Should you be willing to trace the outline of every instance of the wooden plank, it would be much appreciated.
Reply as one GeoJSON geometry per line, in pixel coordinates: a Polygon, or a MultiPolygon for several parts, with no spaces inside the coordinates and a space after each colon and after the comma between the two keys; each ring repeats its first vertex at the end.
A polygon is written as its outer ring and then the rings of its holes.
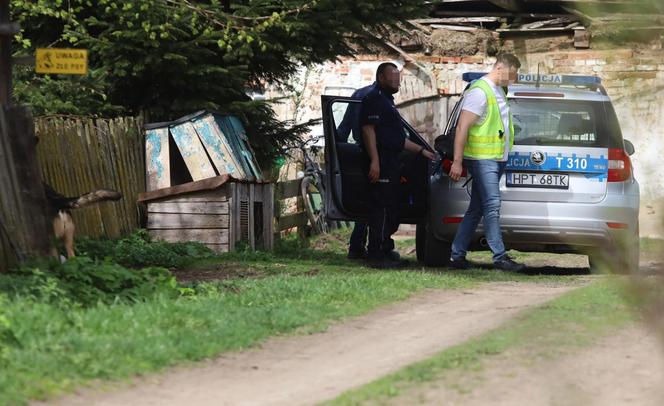
{"type": "Polygon", "coordinates": [[[462,23],[472,23],[495,22],[499,22],[501,18],[497,17],[486,17],[460,17],[438,18],[432,18],[420,19],[408,20],[411,22],[422,24],[439,24],[462,23]]]}
{"type": "Polygon", "coordinates": [[[229,224],[229,215],[188,214],[184,215],[180,214],[160,213],[152,213],[148,215],[148,220],[147,229],[175,229],[198,228],[228,228],[229,224]]]}
{"type": "Polygon", "coordinates": [[[208,114],[203,117],[195,119],[195,126],[198,131],[199,127],[204,132],[208,130],[212,134],[219,140],[219,145],[220,151],[224,156],[224,160],[230,165],[226,168],[228,173],[237,179],[246,179],[247,175],[244,170],[239,159],[241,158],[235,154],[229,139],[217,123],[212,114],[208,114]]]}
{"type": "Polygon", "coordinates": [[[306,226],[308,223],[308,218],[306,212],[303,211],[292,214],[285,215],[277,219],[277,231],[281,231],[295,227],[301,228],[306,226]]]}
{"type": "Polygon", "coordinates": [[[296,179],[283,182],[278,182],[276,185],[274,194],[276,200],[281,200],[298,196],[300,195],[300,189],[301,179],[296,179]]]}
{"type": "Polygon", "coordinates": [[[230,196],[229,200],[230,208],[230,220],[229,235],[230,239],[229,244],[229,249],[234,252],[235,248],[235,242],[239,240],[238,233],[238,229],[236,225],[238,221],[239,213],[238,199],[237,190],[237,183],[233,182],[235,183],[231,183],[226,187],[229,191],[230,196]]]}
{"type": "Polygon", "coordinates": [[[256,235],[255,230],[255,184],[250,184],[248,188],[248,192],[249,196],[248,201],[248,233],[249,243],[252,250],[256,250],[256,243],[255,239],[256,235]]]}
{"type": "Polygon", "coordinates": [[[222,175],[216,177],[174,186],[167,188],[139,194],[138,199],[139,202],[145,202],[172,196],[207,190],[213,190],[223,185],[232,179],[227,175],[222,175]]]}
{"type": "Polygon", "coordinates": [[[148,213],[163,213],[196,214],[229,214],[229,202],[154,202],[147,205],[148,213]]]}
{"type": "Polygon", "coordinates": [[[264,248],[268,250],[272,250],[274,246],[274,219],[275,215],[274,210],[274,184],[268,184],[262,186],[263,196],[263,238],[264,248]]]}
{"type": "Polygon", "coordinates": [[[194,181],[215,177],[216,173],[209,159],[192,123],[186,122],[181,124],[170,127],[170,131],[191,176],[194,181]]]}
{"type": "Polygon", "coordinates": [[[526,24],[521,25],[521,29],[528,29],[541,28],[547,26],[556,25],[560,25],[564,24],[567,25],[571,22],[571,18],[565,18],[561,17],[561,18],[550,19],[542,21],[538,21],[526,24]]]}
{"type": "MultiPolygon", "coordinates": [[[[507,18],[552,18],[569,16],[569,14],[557,13],[521,13],[499,12],[490,12],[491,16],[507,18]]],[[[433,10],[432,15],[439,16],[448,16],[469,17],[473,16],[480,17],[485,17],[488,13],[484,11],[453,10],[438,9],[433,10]]]]}
{"type": "Polygon", "coordinates": [[[525,29],[517,28],[513,28],[497,29],[494,31],[499,32],[524,33],[533,32],[556,32],[571,31],[574,27],[552,27],[548,28],[525,29]]]}
{"type": "Polygon", "coordinates": [[[150,229],[149,233],[152,238],[156,240],[171,242],[179,242],[196,241],[207,244],[228,244],[229,240],[229,229],[150,229]]]}
{"type": "Polygon", "coordinates": [[[214,121],[206,119],[194,120],[194,126],[201,141],[217,170],[220,175],[225,174],[236,175],[237,173],[236,165],[233,161],[233,157],[229,153],[228,148],[223,139],[219,137],[218,132],[214,130],[211,124],[214,121]]]}
{"type": "Polygon", "coordinates": [[[230,182],[226,186],[222,186],[218,189],[210,191],[192,192],[189,194],[180,195],[165,197],[161,199],[150,200],[149,202],[159,202],[182,203],[209,202],[228,202],[230,194],[229,189],[230,182]]]}
{"type": "Polygon", "coordinates": [[[429,26],[435,29],[443,29],[455,31],[468,32],[474,32],[479,30],[479,28],[477,27],[470,27],[464,26],[450,25],[436,24],[432,24],[429,26]]]}
{"type": "Polygon", "coordinates": [[[162,128],[160,129],[152,129],[146,131],[145,145],[146,151],[146,169],[147,191],[150,191],[170,187],[170,171],[169,148],[169,133],[168,128],[162,128]]]}

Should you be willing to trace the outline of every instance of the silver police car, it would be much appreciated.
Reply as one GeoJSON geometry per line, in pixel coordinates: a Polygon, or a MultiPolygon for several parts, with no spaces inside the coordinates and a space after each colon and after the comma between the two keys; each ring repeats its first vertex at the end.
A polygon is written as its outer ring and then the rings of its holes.
{"type": "MultiPolygon", "coordinates": [[[[514,148],[509,155],[505,174],[500,182],[502,203],[500,215],[504,242],[507,247],[523,251],[566,253],[580,253],[588,255],[591,268],[607,268],[616,272],[632,272],[639,268],[639,185],[634,176],[630,158],[634,151],[633,145],[623,137],[612,104],[598,77],[555,75],[527,75],[521,74],[517,83],[509,88],[508,97],[515,130],[514,148]]],[[[459,114],[460,101],[453,110],[445,130],[435,144],[444,157],[441,167],[430,172],[428,190],[429,199],[427,220],[418,227],[418,254],[428,266],[444,266],[449,260],[452,241],[469,203],[472,180],[465,177],[458,182],[452,181],[447,174],[451,163],[448,150],[459,114]]],[[[488,249],[481,222],[470,249],[488,249]]],[[[483,74],[465,73],[464,80],[471,82],[483,74]]]]}
{"type": "MultiPolygon", "coordinates": [[[[634,176],[629,156],[635,151],[633,145],[623,137],[611,102],[597,77],[545,75],[520,75],[518,84],[510,87],[508,94],[515,127],[515,146],[510,154],[505,176],[501,180],[501,224],[505,246],[523,251],[581,253],[589,256],[591,266],[621,272],[637,270],[639,260],[639,186],[634,176]]],[[[448,149],[459,113],[459,102],[451,114],[444,133],[436,141],[436,148],[445,158],[432,164],[421,156],[404,151],[401,158],[400,223],[417,224],[417,257],[429,266],[445,266],[449,259],[453,238],[469,203],[472,180],[466,177],[455,183],[446,175],[451,163],[448,149]]],[[[368,187],[368,159],[362,149],[347,132],[359,131],[359,122],[344,123],[359,109],[360,100],[349,97],[323,95],[322,100],[323,131],[325,138],[325,213],[330,220],[365,221],[369,210],[368,187]]],[[[405,121],[404,132],[411,141],[429,149],[428,143],[405,121]]],[[[471,249],[488,249],[480,222],[471,249]]],[[[484,74],[463,74],[469,83],[484,74]]]]}

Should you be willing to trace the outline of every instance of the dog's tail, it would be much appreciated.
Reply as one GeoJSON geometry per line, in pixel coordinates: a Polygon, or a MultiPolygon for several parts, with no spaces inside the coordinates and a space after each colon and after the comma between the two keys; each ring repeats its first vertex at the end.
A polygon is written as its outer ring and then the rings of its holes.
{"type": "Polygon", "coordinates": [[[71,209],[79,208],[103,201],[110,200],[118,200],[122,198],[122,194],[116,191],[109,189],[99,189],[82,195],[77,198],[74,198],[69,201],[68,208],[73,208],[71,209]]]}

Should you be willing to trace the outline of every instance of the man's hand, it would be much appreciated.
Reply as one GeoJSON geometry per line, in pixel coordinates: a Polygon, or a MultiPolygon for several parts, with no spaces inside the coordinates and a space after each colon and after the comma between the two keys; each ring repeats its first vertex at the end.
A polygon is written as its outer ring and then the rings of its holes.
{"type": "Polygon", "coordinates": [[[378,180],[380,176],[380,169],[379,160],[377,159],[373,159],[370,164],[368,176],[370,183],[376,183],[378,180]]]}
{"type": "Polygon", "coordinates": [[[457,124],[454,142],[454,153],[453,162],[449,174],[450,178],[455,182],[460,179],[463,170],[462,165],[464,148],[467,141],[469,128],[477,122],[480,116],[466,110],[462,110],[459,117],[457,124]]]}
{"type": "Polygon", "coordinates": [[[422,155],[429,160],[433,160],[436,159],[436,154],[426,149],[422,151],[422,155]]]}
{"type": "Polygon", "coordinates": [[[463,170],[461,161],[454,161],[450,169],[449,175],[452,180],[456,182],[457,180],[458,182],[461,177],[462,171],[463,170]]]}

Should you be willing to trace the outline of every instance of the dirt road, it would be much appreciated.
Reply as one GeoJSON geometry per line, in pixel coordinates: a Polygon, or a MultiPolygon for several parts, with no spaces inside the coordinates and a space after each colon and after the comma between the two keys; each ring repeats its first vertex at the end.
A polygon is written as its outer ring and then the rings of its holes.
{"type": "Polygon", "coordinates": [[[473,289],[458,291],[428,291],[406,301],[383,308],[365,316],[334,325],[324,332],[305,336],[292,336],[271,339],[259,348],[242,352],[227,354],[215,360],[192,367],[177,368],[159,376],[137,380],[132,386],[106,393],[87,391],[48,403],[52,405],[123,405],[185,405],[189,406],[220,405],[308,405],[332,398],[347,390],[364,384],[419,360],[425,359],[446,348],[458,344],[498,326],[526,308],[541,304],[578,286],[568,284],[492,283],[473,289]]]}
{"type": "Polygon", "coordinates": [[[465,371],[451,374],[440,381],[412,390],[390,401],[388,405],[440,405],[443,398],[445,405],[479,406],[484,405],[582,405],[587,406],[624,405],[657,406],[664,404],[664,355],[659,337],[642,325],[635,325],[604,339],[597,345],[543,362],[532,363],[519,347],[485,362],[480,372],[465,371]]]}

